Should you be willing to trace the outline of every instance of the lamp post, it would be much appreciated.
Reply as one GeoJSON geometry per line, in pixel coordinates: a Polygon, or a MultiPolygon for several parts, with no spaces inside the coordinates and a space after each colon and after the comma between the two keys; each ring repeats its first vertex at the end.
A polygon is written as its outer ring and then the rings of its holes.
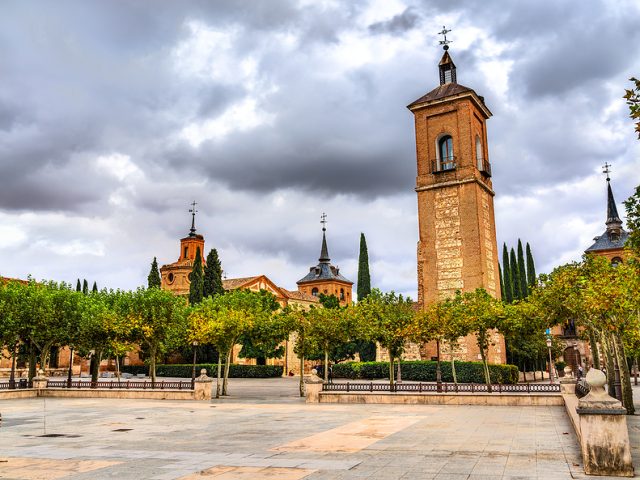
{"type": "Polygon", "coordinates": [[[553,375],[553,368],[552,355],[551,351],[552,341],[550,337],[547,337],[546,342],[547,348],[548,346],[549,358],[549,374],[550,384],[554,384],[553,375]]]}
{"type": "Polygon", "coordinates": [[[579,370],[579,353],[577,340],[573,342],[574,360],[573,373],[575,378],[579,377],[578,376],[579,370]]]}
{"type": "Polygon", "coordinates": [[[74,351],[72,346],[70,349],[69,366],[67,380],[67,387],[71,389],[72,379],[72,370],[74,355],[74,351]]]}
{"type": "Polygon", "coordinates": [[[193,390],[195,384],[196,366],[196,356],[198,343],[199,342],[196,341],[192,342],[193,350],[193,357],[192,374],[192,378],[191,382],[192,384],[192,388],[193,390]]]}

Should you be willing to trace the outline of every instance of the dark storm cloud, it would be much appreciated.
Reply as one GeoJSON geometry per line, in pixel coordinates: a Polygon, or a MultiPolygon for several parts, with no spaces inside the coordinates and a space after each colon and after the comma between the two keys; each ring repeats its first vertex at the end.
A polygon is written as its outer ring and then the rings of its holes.
{"type": "Polygon", "coordinates": [[[389,20],[375,23],[370,25],[368,28],[371,33],[376,34],[390,34],[397,35],[405,33],[405,32],[414,28],[419,24],[420,17],[416,12],[414,8],[409,7],[400,14],[396,15],[389,20]]]}

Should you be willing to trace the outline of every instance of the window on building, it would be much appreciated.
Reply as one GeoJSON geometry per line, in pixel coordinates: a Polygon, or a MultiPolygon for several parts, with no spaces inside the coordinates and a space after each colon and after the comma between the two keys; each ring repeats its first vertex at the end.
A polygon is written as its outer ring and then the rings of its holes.
{"type": "Polygon", "coordinates": [[[449,135],[445,135],[439,139],[438,144],[439,162],[439,166],[438,170],[443,171],[447,170],[451,170],[455,168],[455,161],[454,154],[452,137],[449,135]]]}
{"type": "Polygon", "coordinates": [[[477,166],[478,170],[483,171],[483,153],[482,144],[479,136],[476,136],[475,144],[476,152],[476,158],[477,166]]]}
{"type": "Polygon", "coordinates": [[[452,72],[451,68],[447,68],[449,69],[444,70],[444,82],[447,83],[451,83],[452,81],[452,72]]]}
{"type": "Polygon", "coordinates": [[[340,291],[340,297],[339,297],[342,302],[345,298],[345,294],[344,289],[341,288],[340,291]]]}
{"type": "Polygon", "coordinates": [[[188,247],[185,246],[184,249],[184,253],[183,258],[187,258],[188,254],[188,247]]]}
{"type": "Polygon", "coordinates": [[[616,267],[623,262],[621,257],[614,257],[611,261],[611,265],[614,267],[616,267]]]}
{"type": "Polygon", "coordinates": [[[318,296],[318,292],[319,292],[318,288],[315,288],[315,286],[312,290],[311,294],[314,296],[318,296]]]}
{"type": "Polygon", "coordinates": [[[169,283],[173,283],[174,279],[174,275],[173,273],[169,273],[167,278],[169,283]]]}

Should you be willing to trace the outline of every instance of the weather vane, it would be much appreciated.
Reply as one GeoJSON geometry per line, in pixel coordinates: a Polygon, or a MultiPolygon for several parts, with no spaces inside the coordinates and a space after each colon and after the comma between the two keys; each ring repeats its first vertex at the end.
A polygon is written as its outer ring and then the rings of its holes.
{"type": "Polygon", "coordinates": [[[603,173],[607,174],[606,175],[606,180],[610,182],[610,178],[609,173],[611,172],[611,168],[609,167],[613,166],[607,162],[605,162],[605,163],[602,168],[603,168],[603,173]]]}
{"type": "Polygon", "coordinates": [[[190,235],[194,235],[196,230],[195,227],[195,214],[199,212],[196,208],[197,203],[194,200],[191,205],[192,208],[188,210],[192,215],[192,223],[190,231],[190,235]]]}
{"type": "Polygon", "coordinates": [[[326,221],[327,216],[326,213],[323,212],[321,216],[321,222],[319,222],[323,225],[322,230],[325,231],[326,231],[326,226],[327,220],[326,221]]]}
{"type": "Polygon", "coordinates": [[[447,39],[447,33],[451,32],[451,29],[446,29],[445,25],[440,33],[439,31],[438,33],[439,35],[443,35],[443,40],[440,40],[438,44],[443,45],[443,48],[446,52],[449,48],[448,44],[453,42],[452,41],[447,39]]]}

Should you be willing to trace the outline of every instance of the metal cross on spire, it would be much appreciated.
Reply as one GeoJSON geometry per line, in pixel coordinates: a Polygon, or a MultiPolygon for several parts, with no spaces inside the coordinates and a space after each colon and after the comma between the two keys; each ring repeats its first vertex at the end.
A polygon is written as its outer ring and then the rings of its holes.
{"type": "Polygon", "coordinates": [[[326,219],[327,217],[326,213],[323,212],[321,216],[321,222],[320,222],[323,226],[322,228],[323,232],[326,231],[326,223],[328,223],[326,219]]]}
{"type": "Polygon", "coordinates": [[[445,25],[440,33],[439,31],[438,33],[439,35],[443,35],[443,40],[440,40],[438,44],[443,45],[443,48],[446,52],[449,48],[448,44],[453,42],[452,41],[447,39],[447,33],[451,32],[451,29],[446,29],[445,25]]]}
{"type": "Polygon", "coordinates": [[[612,165],[607,162],[605,162],[605,163],[602,168],[603,168],[603,173],[607,174],[606,175],[606,179],[609,183],[610,180],[610,178],[609,174],[611,171],[611,167],[612,165]]]}
{"type": "Polygon", "coordinates": [[[191,205],[192,208],[188,210],[192,215],[192,223],[190,231],[190,236],[195,236],[196,229],[195,228],[195,216],[198,211],[196,208],[197,203],[194,200],[191,205]]]}

